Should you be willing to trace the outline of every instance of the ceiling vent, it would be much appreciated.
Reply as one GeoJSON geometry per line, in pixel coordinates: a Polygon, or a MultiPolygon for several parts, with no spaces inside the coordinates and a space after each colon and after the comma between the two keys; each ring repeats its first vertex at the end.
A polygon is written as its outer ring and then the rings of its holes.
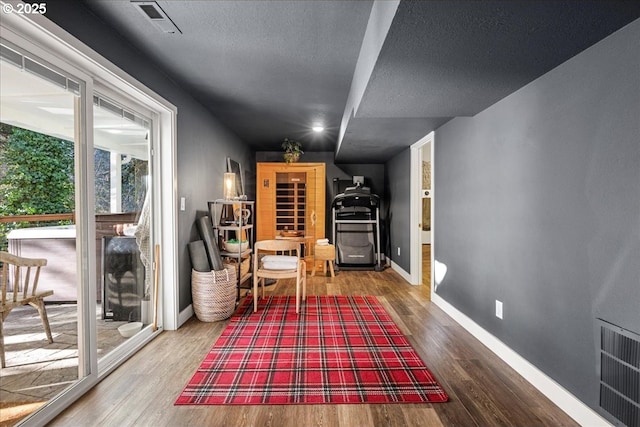
{"type": "Polygon", "coordinates": [[[132,0],[131,3],[148,19],[158,28],[164,33],[173,34],[183,34],[174,23],[171,19],[155,1],[142,1],[132,0]]]}

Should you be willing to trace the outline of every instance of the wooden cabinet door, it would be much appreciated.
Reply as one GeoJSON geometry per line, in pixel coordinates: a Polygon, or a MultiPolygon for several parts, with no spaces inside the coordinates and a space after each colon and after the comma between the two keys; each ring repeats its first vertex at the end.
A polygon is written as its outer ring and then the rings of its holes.
{"type": "Polygon", "coordinates": [[[307,237],[312,237],[316,239],[325,237],[325,185],[325,164],[321,163],[309,167],[307,170],[307,198],[308,202],[307,215],[307,219],[309,226],[307,229],[307,237]]]}
{"type": "MultiPolygon", "coordinates": [[[[256,236],[258,240],[272,239],[281,233],[284,224],[291,224],[289,230],[300,230],[300,225],[304,224],[304,236],[317,238],[324,237],[325,215],[325,163],[257,163],[256,205],[256,236]],[[302,191],[291,197],[292,202],[291,211],[303,216],[292,221],[280,217],[280,223],[276,217],[278,196],[281,203],[291,191],[302,191]],[[300,176],[304,177],[304,186],[299,185],[300,176]],[[304,206],[294,205],[300,200],[304,200],[304,206]],[[288,189],[284,189],[288,180],[291,184],[288,189]]],[[[289,213],[280,215],[283,216],[291,214],[289,213]]]]}
{"type": "Polygon", "coordinates": [[[256,186],[256,236],[257,240],[266,240],[275,238],[274,230],[276,229],[275,223],[275,208],[276,170],[273,163],[258,163],[256,175],[257,179],[256,186]]]}

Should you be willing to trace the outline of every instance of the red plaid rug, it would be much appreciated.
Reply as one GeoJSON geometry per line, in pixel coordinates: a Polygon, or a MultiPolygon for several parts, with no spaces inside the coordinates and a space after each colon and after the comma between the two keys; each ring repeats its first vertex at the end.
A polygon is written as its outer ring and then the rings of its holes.
{"type": "Polygon", "coordinates": [[[299,316],[295,312],[295,296],[273,296],[260,300],[258,312],[253,313],[253,299],[246,298],[175,403],[179,405],[206,404],[327,404],[350,403],[418,403],[447,401],[448,397],[407,340],[374,296],[309,296],[299,316]]]}

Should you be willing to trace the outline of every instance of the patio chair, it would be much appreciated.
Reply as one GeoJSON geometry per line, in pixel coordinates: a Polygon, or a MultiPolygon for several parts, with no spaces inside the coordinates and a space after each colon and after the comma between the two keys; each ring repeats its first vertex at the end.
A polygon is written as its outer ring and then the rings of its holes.
{"type": "Polygon", "coordinates": [[[25,305],[31,305],[37,309],[41,318],[45,331],[49,343],[53,343],[53,340],[44,303],[44,298],[53,295],[53,290],[42,291],[38,291],[38,281],[41,267],[47,264],[47,259],[27,258],[16,256],[6,252],[0,251],[0,262],[2,263],[1,278],[0,334],[0,359],[2,368],[6,367],[4,347],[4,338],[3,327],[4,321],[13,308],[25,305]],[[8,288],[11,271],[13,272],[12,281],[11,280],[12,288],[10,292],[8,288]],[[36,270],[32,275],[32,269],[36,270]]]}
{"type": "Polygon", "coordinates": [[[256,242],[254,248],[253,275],[254,311],[257,312],[258,298],[258,285],[261,281],[262,289],[262,295],[264,298],[264,278],[272,279],[291,278],[296,278],[296,313],[299,313],[300,307],[300,301],[306,299],[306,265],[304,260],[300,256],[300,243],[292,240],[279,240],[265,240],[256,242]],[[297,255],[276,255],[283,252],[294,253],[297,255]],[[266,252],[270,254],[260,257],[266,252]]]}

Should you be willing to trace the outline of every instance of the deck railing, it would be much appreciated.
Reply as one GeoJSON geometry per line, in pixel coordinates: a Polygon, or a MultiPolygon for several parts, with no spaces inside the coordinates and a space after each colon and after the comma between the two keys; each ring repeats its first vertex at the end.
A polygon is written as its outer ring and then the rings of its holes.
{"type": "Polygon", "coordinates": [[[70,220],[73,223],[75,223],[75,213],[70,213],[45,214],[27,215],[14,215],[0,216],[0,223],[27,222],[62,221],[70,220]]]}

